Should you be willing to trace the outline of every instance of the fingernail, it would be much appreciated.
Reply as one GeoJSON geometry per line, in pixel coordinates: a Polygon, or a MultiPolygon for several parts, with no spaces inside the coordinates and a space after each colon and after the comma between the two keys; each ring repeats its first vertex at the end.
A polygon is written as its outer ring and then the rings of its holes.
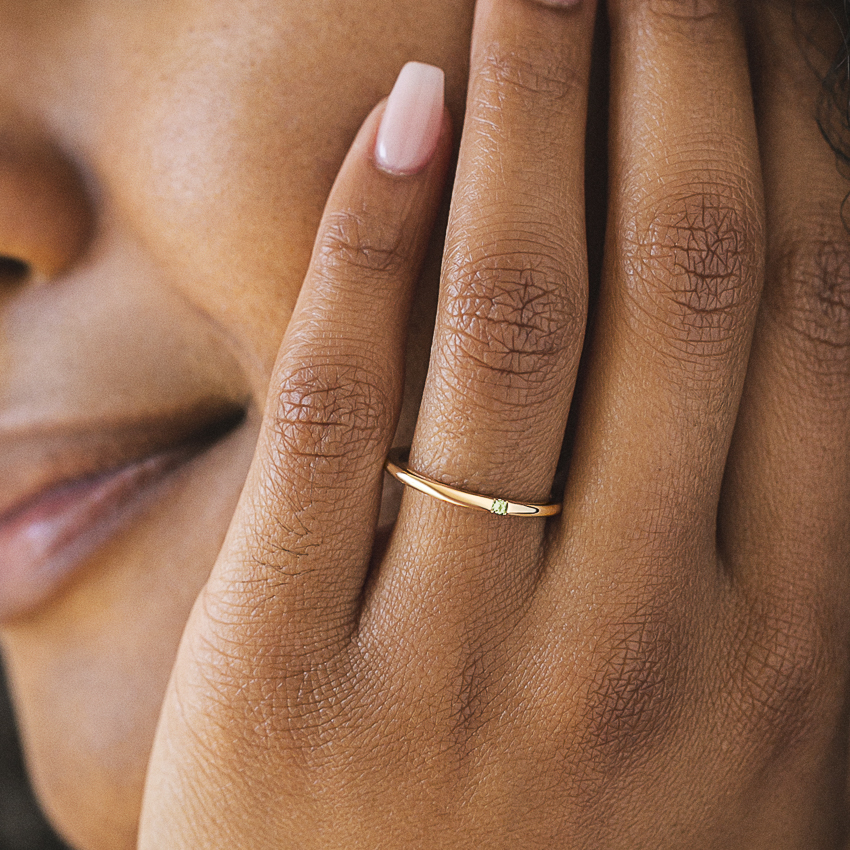
{"type": "Polygon", "coordinates": [[[375,158],[379,167],[392,173],[408,175],[415,174],[428,164],[436,151],[443,118],[445,77],[442,69],[423,63],[409,62],[402,69],[389,97],[377,136],[375,158]]]}

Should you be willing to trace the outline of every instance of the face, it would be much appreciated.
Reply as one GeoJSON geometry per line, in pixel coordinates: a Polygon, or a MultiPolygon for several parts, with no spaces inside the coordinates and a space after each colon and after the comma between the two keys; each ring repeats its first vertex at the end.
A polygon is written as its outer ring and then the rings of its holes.
{"type": "Polygon", "coordinates": [[[305,271],[323,202],[356,128],[409,58],[434,63],[447,70],[449,103],[460,124],[472,0],[357,0],[169,0],[0,0],[0,565],[0,633],[34,780],[47,811],[68,840],[83,849],[133,847],[144,772],[161,700],[183,625],[216,557],[251,460],[271,368],[305,271]]]}

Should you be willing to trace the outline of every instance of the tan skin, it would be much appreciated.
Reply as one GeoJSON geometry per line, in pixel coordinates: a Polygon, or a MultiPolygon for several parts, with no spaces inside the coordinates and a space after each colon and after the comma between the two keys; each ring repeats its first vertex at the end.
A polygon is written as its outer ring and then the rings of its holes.
{"type": "MultiPolygon", "coordinates": [[[[748,8],[757,110],[753,104],[742,23],[733,3],[612,0],[611,183],[606,262],[580,399],[562,517],[546,522],[479,515],[406,491],[389,545],[373,556],[383,465],[400,411],[407,311],[441,195],[451,144],[448,116],[436,157],[416,176],[389,176],[375,167],[373,144],[381,106],[356,130],[408,58],[446,69],[450,112],[463,134],[435,338],[420,411],[415,376],[424,378],[429,288],[439,280],[434,251],[417,288],[409,359],[412,380],[397,442],[415,433],[411,465],[425,474],[471,490],[536,501],[549,495],[579,363],[587,298],[581,167],[593,4],[554,10],[528,0],[480,0],[476,11],[467,117],[461,115],[473,4],[452,2],[142,2],[1,2],[0,59],[4,131],[0,252],[28,264],[34,274],[2,288],[0,446],[9,458],[35,451],[11,427],[127,429],[127,422],[231,422],[230,431],[165,477],[142,507],[52,592],[3,609],[2,641],[35,782],[47,810],[71,843],[88,850],[129,847],[154,847],[830,848],[846,846],[850,424],[847,238],[837,213],[847,189],[811,117],[818,81],[803,59],[787,5],[759,1],[748,8]]],[[[829,40],[829,18],[814,13],[814,35],[829,40]]]]}

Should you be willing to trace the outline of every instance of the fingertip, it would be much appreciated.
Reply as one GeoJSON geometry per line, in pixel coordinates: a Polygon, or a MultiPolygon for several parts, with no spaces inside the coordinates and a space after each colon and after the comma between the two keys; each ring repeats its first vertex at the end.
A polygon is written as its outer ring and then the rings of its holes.
{"type": "Polygon", "coordinates": [[[445,75],[441,68],[419,62],[409,62],[402,68],[387,102],[377,135],[374,152],[374,160],[378,168],[393,175],[412,176],[422,171],[433,159],[438,149],[446,120],[445,99],[445,75]]]}

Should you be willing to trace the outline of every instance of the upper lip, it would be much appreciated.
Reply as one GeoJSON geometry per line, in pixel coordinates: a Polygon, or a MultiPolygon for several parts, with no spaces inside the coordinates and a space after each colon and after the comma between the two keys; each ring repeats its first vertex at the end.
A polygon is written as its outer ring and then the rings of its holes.
{"type": "Polygon", "coordinates": [[[244,416],[244,407],[219,400],[209,400],[182,410],[116,421],[111,423],[46,425],[0,432],[0,467],[3,471],[0,489],[0,523],[27,507],[45,493],[70,482],[83,480],[126,467],[151,457],[164,454],[193,454],[215,441],[234,428],[244,416]]]}

